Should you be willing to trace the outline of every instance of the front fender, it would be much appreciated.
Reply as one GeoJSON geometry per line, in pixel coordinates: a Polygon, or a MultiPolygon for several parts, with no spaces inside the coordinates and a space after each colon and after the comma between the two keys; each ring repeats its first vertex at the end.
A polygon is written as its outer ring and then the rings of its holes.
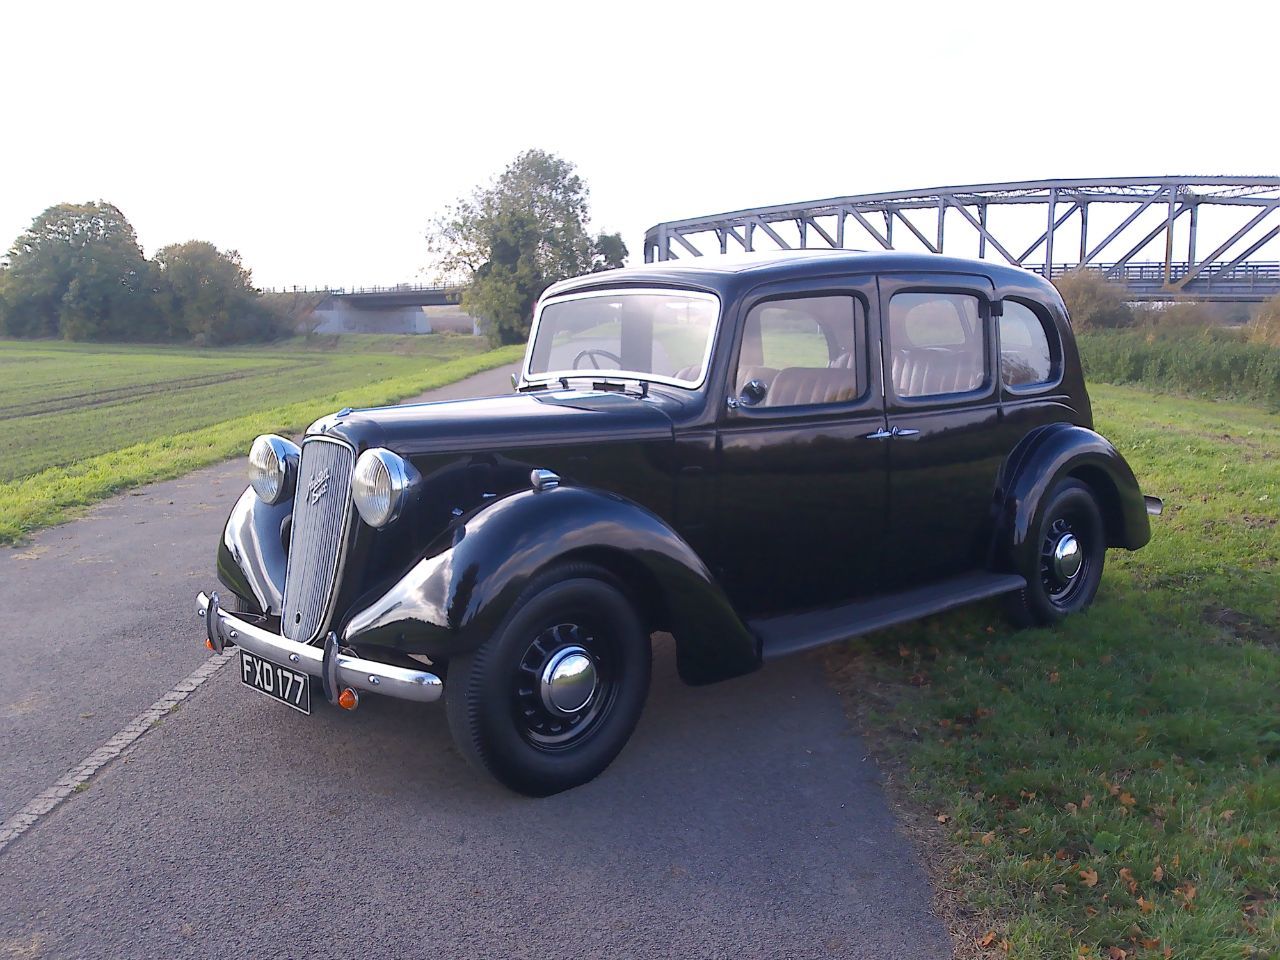
{"type": "Polygon", "coordinates": [[[349,618],[342,631],[343,641],[358,649],[380,648],[444,659],[470,651],[492,635],[532,577],[561,560],[588,559],[608,565],[637,594],[663,607],[658,619],[676,638],[678,670],[687,683],[705,683],[748,672],[760,665],[759,643],[740,620],[701,559],[665,522],[644,508],[614,494],[561,485],[553,489],[521,491],[482,508],[435,543],[396,585],[349,618]]]}
{"type": "Polygon", "coordinates": [[[257,606],[257,612],[279,617],[281,611],[287,555],[282,528],[292,511],[292,497],[287,497],[279,504],[272,506],[262,501],[251,488],[247,488],[233,507],[218,548],[217,569],[219,580],[242,599],[257,606]]]}
{"type": "Polygon", "coordinates": [[[1078,478],[1094,489],[1104,516],[1109,546],[1137,550],[1150,540],[1150,525],[1144,498],[1130,466],[1112,444],[1093,430],[1075,425],[1058,423],[1044,426],[1028,435],[1006,462],[996,499],[1000,511],[995,548],[997,556],[1012,560],[1039,545],[1031,542],[1035,535],[1034,526],[1041,503],[1057,483],[1068,477],[1078,478]]]}

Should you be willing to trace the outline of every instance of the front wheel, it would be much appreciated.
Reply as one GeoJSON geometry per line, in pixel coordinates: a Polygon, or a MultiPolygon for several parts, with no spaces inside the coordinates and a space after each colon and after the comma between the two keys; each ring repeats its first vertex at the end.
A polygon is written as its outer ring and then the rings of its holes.
{"type": "Polygon", "coordinates": [[[1027,580],[1027,587],[1011,596],[1010,613],[1015,623],[1023,626],[1052,624],[1086,608],[1092,603],[1100,584],[1105,559],[1106,541],[1102,516],[1092,491],[1082,482],[1072,479],[1059,484],[1047,498],[1036,519],[1034,543],[1030,543],[1018,570],[1027,580]]]}
{"type": "Polygon", "coordinates": [[[648,692],[651,666],[650,641],[632,605],[607,572],[590,564],[563,565],[536,578],[517,600],[494,634],[472,653],[451,660],[445,694],[449,727],[459,750],[471,761],[517,792],[543,797],[585,783],[603,771],[622,749],[636,725],[648,692]]]}

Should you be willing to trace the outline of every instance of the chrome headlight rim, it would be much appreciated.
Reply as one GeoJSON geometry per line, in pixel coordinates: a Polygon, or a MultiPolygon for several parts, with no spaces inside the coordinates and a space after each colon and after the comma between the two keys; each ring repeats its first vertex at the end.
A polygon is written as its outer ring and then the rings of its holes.
{"type": "Polygon", "coordinates": [[[400,517],[421,477],[411,463],[389,449],[379,447],[366,450],[357,459],[353,473],[352,499],[362,520],[375,529],[383,529],[400,517]],[[386,492],[386,505],[379,503],[384,488],[386,492]]]}
{"type": "Polygon", "coordinates": [[[253,442],[248,455],[250,484],[258,498],[268,505],[277,505],[292,496],[300,459],[300,448],[290,440],[274,434],[259,435],[253,442]]]}

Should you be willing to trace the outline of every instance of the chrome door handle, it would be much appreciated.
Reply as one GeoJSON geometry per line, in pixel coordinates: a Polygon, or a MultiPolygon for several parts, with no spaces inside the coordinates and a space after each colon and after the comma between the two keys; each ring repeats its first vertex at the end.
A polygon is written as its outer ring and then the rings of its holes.
{"type": "Polygon", "coordinates": [[[920,431],[918,429],[904,428],[900,428],[895,426],[892,430],[892,436],[899,437],[910,437],[919,435],[920,431]]]}
{"type": "Polygon", "coordinates": [[[891,438],[895,433],[880,427],[875,432],[865,435],[864,439],[881,440],[891,438]]]}

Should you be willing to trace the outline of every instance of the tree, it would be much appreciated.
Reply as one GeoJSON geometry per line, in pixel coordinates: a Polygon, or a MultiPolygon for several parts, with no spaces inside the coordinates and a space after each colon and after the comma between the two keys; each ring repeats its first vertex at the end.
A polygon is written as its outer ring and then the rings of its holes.
{"type": "Polygon", "coordinates": [[[528,150],[518,155],[496,180],[455,203],[434,222],[428,238],[430,251],[439,256],[442,271],[448,275],[462,274],[468,284],[462,299],[462,308],[485,322],[494,344],[518,343],[527,340],[534,304],[549,285],[570,276],[620,267],[628,254],[620,234],[589,234],[588,190],[572,163],[541,150],[528,150]]]}
{"type": "Polygon", "coordinates": [[[131,225],[115,205],[99,201],[80,204],[60,204],[43,211],[7,252],[9,264],[0,281],[0,331],[12,336],[27,337],[59,336],[69,339],[152,339],[160,330],[150,287],[150,269],[131,225]]]}
{"type": "Polygon", "coordinates": [[[279,324],[275,316],[263,307],[259,292],[253,287],[251,273],[243,265],[237,251],[220,252],[212,243],[195,240],[163,247],[155,255],[157,300],[171,339],[191,339],[200,346],[269,339],[279,334],[279,324]]]}
{"type": "Polygon", "coordinates": [[[1099,271],[1081,267],[1073,270],[1058,278],[1054,283],[1063,298],[1076,329],[1128,327],[1133,321],[1133,313],[1125,299],[1127,291],[1123,285],[1111,282],[1099,271]]]}

